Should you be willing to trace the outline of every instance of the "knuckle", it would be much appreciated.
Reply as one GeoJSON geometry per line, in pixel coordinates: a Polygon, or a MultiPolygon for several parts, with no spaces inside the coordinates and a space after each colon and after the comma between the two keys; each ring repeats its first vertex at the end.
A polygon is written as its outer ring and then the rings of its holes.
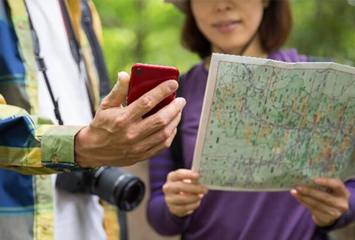
{"type": "Polygon", "coordinates": [[[125,113],[121,113],[120,115],[116,117],[115,121],[115,125],[116,127],[120,127],[125,126],[128,122],[128,115],[125,113]]]}
{"type": "Polygon", "coordinates": [[[156,118],[155,119],[155,124],[159,126],[164,126],[168,125],[168,121],[166,117],[165,117],[161,114],[157,114],[156,118]]]}
{"type": "Polygon", "coordinates": [[[150,109],[154,107],[154,100],[151,96],[145,95],[147,96],[144,96],[140,102],[140,107],[143,109],[150,109]]]}
{"type": "Polygon", "coordinates": [[[170,188],[170,187],[168,184],[164,184],[162,188],[163,192],[165,193],[169,192],[170,188]]]}
{"type": "Polygon", "coordinates": [[[140,156],[142,152],[142,149],[135,147],[131,149],[131,153],[136,159],[137,157],[137,161],[142,161],[146,158],[142,158],[141,160],[140,156]]]}
{"type": "MultiPolygon", "coordinates": [[[[135,143],[137,136],[137,135],[131,132],[130,132],[126,134],[126,142],[127,144],[131,144],[135,143]]],[[[133,147],[132,150],[132,151],[136,151],[133,147]]]]}
{"type": "Polygon", "coordinates": [[[166,128],[162,131],[162,135],[163,139],[166,139],[170,137],[171,135],[171,131],[170,131],[166,128]]]}
{"type": "Polygon", "coordinates": [[[349,210],[349,204],[346,202],[344,202],[338,205],[339,210],[343,213],[349,210]]]}

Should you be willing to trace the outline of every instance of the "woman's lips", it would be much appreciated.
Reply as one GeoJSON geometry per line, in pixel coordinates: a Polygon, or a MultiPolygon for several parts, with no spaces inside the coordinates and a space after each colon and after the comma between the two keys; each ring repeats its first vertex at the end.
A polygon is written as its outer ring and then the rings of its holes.
{"type": "Polygon", "coordinates": [[[213,24],[213,27],[217,29],[219,32],[224,33],[230,32],[234,30],[241,22],[242,21],[222,21],[224,22],[220,22],[213,24]]]}

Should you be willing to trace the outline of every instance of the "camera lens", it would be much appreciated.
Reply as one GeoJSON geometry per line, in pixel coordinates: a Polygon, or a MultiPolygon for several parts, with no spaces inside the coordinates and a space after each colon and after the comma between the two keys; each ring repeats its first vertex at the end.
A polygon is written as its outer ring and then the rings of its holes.
{"type": "Polygon", "coordinates": [[[137,207],[144,197],[145,189],[144,183],[138,178],[121,168],[113,167],[101,167],[96,173],[94,179],[92,183],[92,187],[91,192],[101,197],[101,198],[125,211],[130,211],[137,207]]]}
{"type": "Polygon", "coordinates": [[[126,183],[121,185],[121,187],[119,183],[114,194],[117,201],[117,206],[121,209],[126,211],[130,211],[137,207],[143,198],[144,196],[145,188],[143,182],[137,178],[126,178],[127,182],[126,183]]]}
{"type": "Polygon", "coordinates": [[[141,68],[137,68],[136,71],[136,73],[139,74],[137,75],[142,74],[143,70],[141,68]]]}
{"type": "Polygon", "coordinates": [[[72,193],[80,192],[89,193],[97,195],[102,199],[116,206],[124,211],[130,211],[137,207],[143,199],[145,191],[144,183],[137,177],[119,167],[101,167],[95,171],[82,171],[58,174],[56,182],[56,187],[72,193]]]}

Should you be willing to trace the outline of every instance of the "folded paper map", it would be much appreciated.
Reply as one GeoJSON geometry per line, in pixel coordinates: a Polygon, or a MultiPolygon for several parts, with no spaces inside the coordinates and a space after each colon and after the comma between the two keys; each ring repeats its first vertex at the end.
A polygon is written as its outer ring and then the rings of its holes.
{"type": "Polygon", "coordinates": [[[207,186],[211,189],[238,191],[281,191],[293,188],[297,184],[310,185],[314,177],[327,177],[338,178],[344,181],[355,176],[355,68],[334,63],[285,63],[271,60],[218,54],[213,54],[210,67],[204,102],[193,162],[193,169],[199,172],[201,176],[199,183],[207,186]]]}

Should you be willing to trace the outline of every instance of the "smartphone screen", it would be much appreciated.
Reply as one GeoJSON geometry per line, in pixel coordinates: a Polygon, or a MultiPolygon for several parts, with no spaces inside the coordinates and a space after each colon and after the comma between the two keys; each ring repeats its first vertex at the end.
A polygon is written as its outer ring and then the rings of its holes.
{"type": "MultiPolygon", "coordinates": [[[[131,73],[131,78],[129,88],[127,101],[127,105],[133,102],[143,95],[157,86],[161,83],[168,80],[174,80],[178,81],[179,77],[179,71],[176,67],[165,66],[146,64],[137,63],[132,66],[131,73]]],[[[175,93],[170,96],[166,98],[157,105],[149,112],[142,117],[144,118],[155,113],[175,99],[176,95],[175,93]]]]}

